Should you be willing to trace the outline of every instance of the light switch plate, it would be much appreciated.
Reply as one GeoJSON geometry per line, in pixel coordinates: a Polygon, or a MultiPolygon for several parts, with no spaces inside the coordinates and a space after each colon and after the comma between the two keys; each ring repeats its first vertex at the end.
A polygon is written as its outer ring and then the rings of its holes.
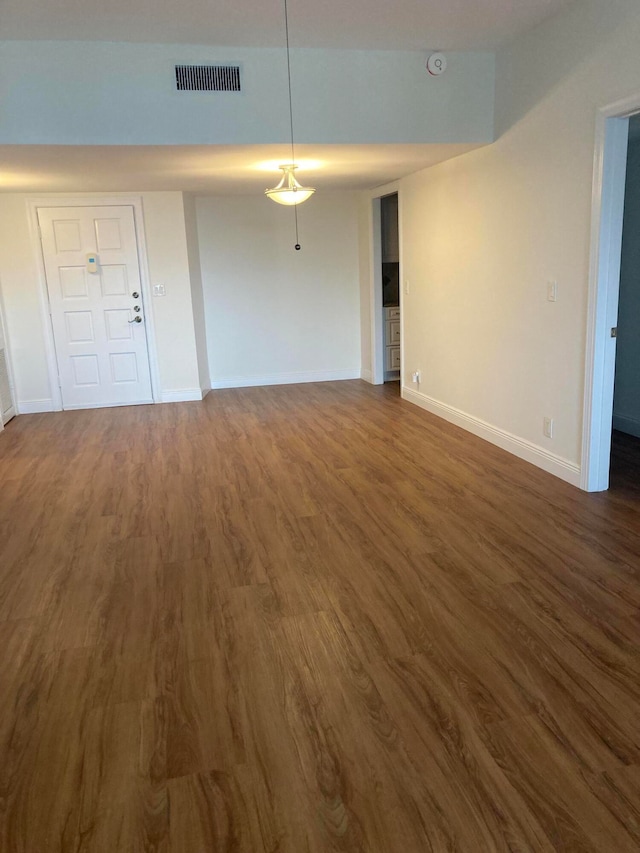
{"type": "Polygon", "coordinates": [[[158,296],[158,297],[166,295],[166,290],[164,284],[153,284],[153,296],[158,296]]]}

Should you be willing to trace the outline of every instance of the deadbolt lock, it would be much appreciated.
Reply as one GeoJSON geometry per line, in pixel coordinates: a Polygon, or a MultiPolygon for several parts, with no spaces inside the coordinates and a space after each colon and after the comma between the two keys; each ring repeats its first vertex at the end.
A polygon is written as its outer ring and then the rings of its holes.
{"type": "Polygon", "coordinates": [[[135,299],[139,298],[139,293],[137,292],[133,292],[132,295],[133,298],[135,299]]]}

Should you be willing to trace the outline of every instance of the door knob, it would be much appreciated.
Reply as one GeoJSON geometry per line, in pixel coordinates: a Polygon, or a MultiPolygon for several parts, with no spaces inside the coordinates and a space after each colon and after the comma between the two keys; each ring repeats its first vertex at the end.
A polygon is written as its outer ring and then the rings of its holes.
{"type": "Polygon", "coordinates": [[[138,315],[131,320],[127,322],[130,324],[133,323],[141,323],[142,321],[142,317],[138,315]]]}

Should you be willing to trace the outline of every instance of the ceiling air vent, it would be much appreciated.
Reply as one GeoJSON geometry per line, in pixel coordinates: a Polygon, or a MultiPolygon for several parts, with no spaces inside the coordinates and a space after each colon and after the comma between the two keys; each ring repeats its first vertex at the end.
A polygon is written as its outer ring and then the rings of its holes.
{"type": "Polygon", "coordinates": [[[175,65],[176,85],[178,91],[241,92],[240,67],[227,65],[175,65]]]}

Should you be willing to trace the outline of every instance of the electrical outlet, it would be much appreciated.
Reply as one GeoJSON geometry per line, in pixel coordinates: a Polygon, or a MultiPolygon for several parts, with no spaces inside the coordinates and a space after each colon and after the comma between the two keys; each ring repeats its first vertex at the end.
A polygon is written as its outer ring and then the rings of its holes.
{"type": "Polygon", "coordinates": [[[410,284],[408,279],[405,279],[404,284],[404,291],[405,295],[409,295],[410,293],[410,284]]]}
{"type": "Polygon", "coordinates": [[[558,295],[558,285],[557,281],[553,280],[549,280],[547,283],[547,300],[551,302],[556,302],[558,295]]]}
{"type": "Polygon", "coordinates": [[[421,372],[420,370],[416,370],[412,375],[412,382],[416,384],[420,384],[421,380],[421,372]]]}
{"type": "Polygon", "coordinates": [[[543,422],[543,430],[544,436],[551,439],[553,437],[554,419],[549,417],[544,417],[543,422]]]}

